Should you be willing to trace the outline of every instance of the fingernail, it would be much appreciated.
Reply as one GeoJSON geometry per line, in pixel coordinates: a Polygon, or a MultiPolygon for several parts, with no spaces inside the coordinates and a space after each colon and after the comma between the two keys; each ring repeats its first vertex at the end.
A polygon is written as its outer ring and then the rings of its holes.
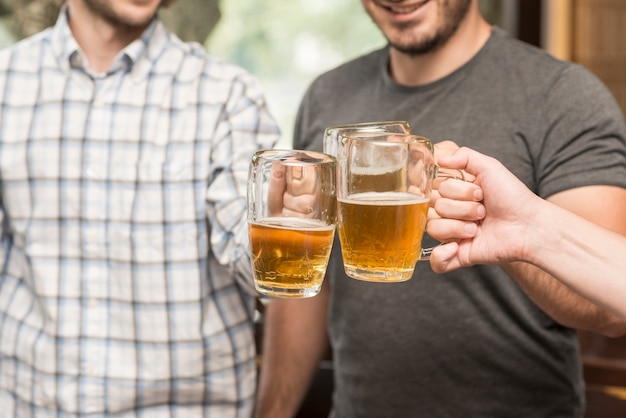
{"type": "Polygon", "coordinates": [[[477,229],[477,225],[474,223],[469,223],[465,225],[464,229],[467,234],[472,235],[476,233],[477,229]]]}
{"type": "Polygon", "coordinates": [[[474,196],[475,200],[479,201],[483,200],[483,191],[482,189],[478,189],[474,192],[474,196]]]}
{"type": "Polygon", "coordinates": [[[476,212],[478,217],[483,218],[486,214],[486,210],[484,206],[485,205],[479,205],[476,212]]]}

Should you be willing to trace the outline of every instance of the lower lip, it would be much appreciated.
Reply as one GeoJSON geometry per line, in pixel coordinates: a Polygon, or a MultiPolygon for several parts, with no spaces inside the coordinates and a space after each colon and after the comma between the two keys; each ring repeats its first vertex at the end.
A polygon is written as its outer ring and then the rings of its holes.
{"type": "Polygon", "coordinates": [[[416,8],[410,12],[406,13],[401,13],[395,12],[387,8],[383,7],[387,13],[391,16],[393,20],[400,22],[404,22],[413,20],[421,14],[424,13],[425,6],[427,6],[431,1],[427,1],[422,3],[416,8]]]}

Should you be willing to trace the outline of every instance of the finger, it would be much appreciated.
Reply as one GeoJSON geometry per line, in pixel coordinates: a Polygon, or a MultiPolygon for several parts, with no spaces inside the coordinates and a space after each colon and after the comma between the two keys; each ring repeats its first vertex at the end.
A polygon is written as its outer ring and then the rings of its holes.
{"type": "Polygon", "coordinates": [[[435,203],[433,207],[441,218],[448,218],[469,221],[477,221],[483,219],[486,213],[486,210],[483,204],[479,202],[454,200],[455,199],[440,198],[435,203]]]}
{"type": "Polygon", "coordinates": [[[287,217],[310,218],[316,218],[317,216],[317,212],[314,208],[310,207],[305,211],[301,211],[295,210],[285,207],[282,212],[282,216],[287,217]]]}
{"type": "Polygon", "coordinates": [[[472,201],[481,201],[483,198],[483,191],[481,187],[476,184],[458,179],[447,179],[444,181],[439,183],[437,190],[440,196],[452,199],[472,201]]]}
{"type": "Polygon", "coordinates": [[[430,200],[429,201],[429,206],[434,207],[434,206],[436,203],[441,197],[441,196],[438,191],[439,190],[433,189],[431,192],[430,200]]]}
{"type": "Polygon", "coordinates": [[[294,196],[288,193],[286,193],[284,197],[284,207],[283,214],[285,214],[285,210],[288,210],[294,213],[309,215],[315,212],[317,204],[317,199],[315,195],[302,195],[294,196]]]}
{"type": "Polygon", "coordinates": [[[438,163],[443,167],[459,169],[470,174],[474,179],[484,171],[490,169],[498,169],[494,167],[503,167],[501,163],[497,160],[466,147],[461,147],[458,151],[451,155],[448,155],[438,160],[438,163]]]}
{"type": "Polygon", "coordinates": [[[314,194],[318,183],[317,180],[317,173],[315,167],[301,166],[292,166],[287,169],[286,177],[287,175],[287,193],[296,196],[307,194],[314,194]]]}
{"type": "Polygon", "coordinates": [[[477,232],[478,228],[477,223],[453,219],[439,218],[430,220],[427,222],[426,229],[428,235],[439,241],[450,241],[473,238],[477,232]]]}
{"type": "Polygon", "coordinates": [[[437,219],[441,219],[441,218],[434,208],[430,207],[429,206],[427,217],[428,220],[437,219]]]}
{"type": "Polygon", "coordinates": [[[467,157],[466,152],[469,148],[463,147],[460,148],[453,140],[444,140],[434,145],[435,151],[435,163],[444,169],[442,171],[443,177],[460,178],[465,181],[473,183],[476,179],[474,173],[467,169],[467,157]],[[443,163],[446,161],[453,161],[453,163],[443,163]],[[456,170],[445,170],[445,168],[450,168],[456,170]]]}
{"type": "Polygon", "coordinates": [[[457,257],[458,245],[457,243],[448,243],[435,247],[433,250],[430,257],[430,261],[431,267],[435,273],[442,273],[451,271],[461,267],[461,265],[457,257]]]}
{"type": "Polygon", "coordinates": [[[434,145],[435,163],[440,158],[453,154],[460,148],[454,141],[450,140],[444,140],[435,144],[434,145]]]}
{"type": "Polygon", "coordinates": [[[437,160],[437,164],[441,166],[446,168],[464,170],[468,172],[473,175],[477,174],[468,168],[469,156],[473,151],[465,147],[462,147],[454,153],[450,155],[441,155],[437,160]]]}
{"type": "Polygon", "coordinates": [[[285,166],[279,163],[274,163],[272,166],[270,182],[268,188],[268,210],[271,215],[277,215],[282,213],[283,205],[283,198],[286,188],[286,173],[285,166]]]}

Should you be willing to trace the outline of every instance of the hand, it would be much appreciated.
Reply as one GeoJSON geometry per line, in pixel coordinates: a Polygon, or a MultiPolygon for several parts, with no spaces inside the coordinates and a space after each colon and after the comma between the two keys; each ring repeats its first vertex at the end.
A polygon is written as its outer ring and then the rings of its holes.
{"type": "Polygon", "coordinates": [[[271,216],[313,217],[317,216],[317,208],[318,184],[316,180],[317,173],[315,167],[309,166],[287,166],[280,163],[275,163],[272,167],[272,177],[269,184],[268,201],[268,207],[271,216]]]}
{"type": "Polygon", "coordinates": [[[438,197],[434,203],[435,216],[427,223],[427,231],[434,238],[444,242],[453,242],[435,248],[431,256],[431,266],[435,272],[444,272],[476,264],[493,264],[519,260],[524,253],[524,243],[535,214],[532,208],[536,202],[541,200],[535,195],[497,160],[466,148],[461,148],[455,154],[445,157],[440,157],[439,162],[442,167],[464,170],[477,177],[474,183],[452,179],[442,182],[439,187],[438,197]]]}

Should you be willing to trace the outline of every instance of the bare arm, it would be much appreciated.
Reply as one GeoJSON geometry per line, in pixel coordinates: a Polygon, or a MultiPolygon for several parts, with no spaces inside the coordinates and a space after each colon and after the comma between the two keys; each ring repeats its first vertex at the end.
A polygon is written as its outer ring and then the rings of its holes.
{"type": "MultiPolygon", "coordinates": [[[[580,329],[591,330],[613,336],[622,335],[626,329],[625,322],[591,302],[587,298],[597,302],[606,301],[616,296],[604,294],[604,280],[611,280],[610,289],[618,290],[625,287],[623,257],[616,257],[625,238],[617,234],[626,234],[626,220],[622,215],[626,206],[626,190],[617,187],[603,186],[582,187],[563,192],[551,197],[552,203],[542,200],[532,193],[496,160],[464,148],[453,157],[441,161],[442,165],[451,164],[450,168],[464,168],[477,176],[476,184],[450,181],[441,185],[439,192],[443,197],[434,203],[436,212],[446,218],[432,219],[428,224],[429,234],[441,240],[461,240],[457,243],[436,248],[431,259],[433,270],[440,272],[474,264],[502,264],[534,302],[562,324],[580,329]],[[481,220],[477,225],[460,220],[474,221],[481,220]],[[555,280],[549,273],[554,274],[560,281],[555,280]]],[[[608,309],[626,319],[619,305],[601,303],[608,309]]],[[[622,255],[626,248],[621,248],[622,255]]]]}
{"type": "Polygon", "coordinates": [[[265,326],[260,379],[255,418],[281,418],[294,416],[306,394],[319,363],[328,348],[327,323],[327,312],[330,289],[326,278],[319,295],[306,299],[298,299],[272,300],[268,305],[266,311],[265,326]]]}
{"type": "Polygon", "coordinates": [[[526,259],[533,264],[541,267],[584,296],[618,316],[626,320],[626,257],[626,237],[612,232],[549,203],[539,201],[539,211],[542,216],[537,218],[534,228],[536,232],[536,240],[529,246],[534,249],[528,252],[526,259]]]}
{"type": "MultiPolygon", "coordinates": [[[[578,329],[597,332],[610,336],[618,336],[626,333],[626,323],[578,294],[546,272],[530,264],[524,263],[512,263],[504,266],[507,271],[534,302],[557,321],[563,325],[578,329]]],[[[626,235],[626,190],[608,186],[588,186],[565,191],[550,197],[548,201],[605,228],[626,235]]],[[[558,242],[553,254],[554,262],[564,264],[572,264],[561,254],[560,247],[565,243],[558,242]]],[[[566,231],[576,233],[576,227],[562,225],[566,231]]],[[[592,280],[598,276],[592,274],[586,280],[592,280]]],[[[586,237],[580,237],[578,241],[584,241],[586,237]]]]}

